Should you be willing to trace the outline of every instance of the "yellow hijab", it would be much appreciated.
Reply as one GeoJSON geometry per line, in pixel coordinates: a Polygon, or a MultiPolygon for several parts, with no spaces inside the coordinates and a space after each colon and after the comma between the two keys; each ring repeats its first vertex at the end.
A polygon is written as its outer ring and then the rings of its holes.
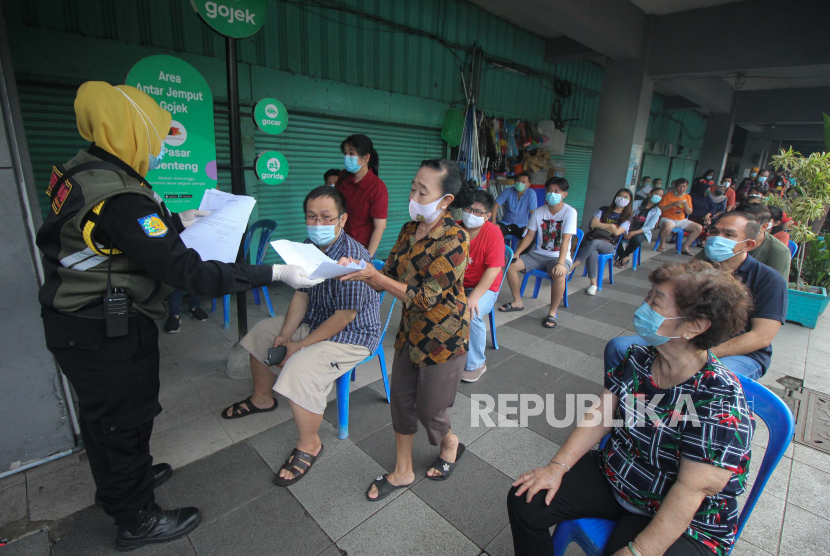
{"type": "Polygon", "coordinates": [[[105,82],[91,81],[83,84],[78,90],[74,105],[78,128],[82,137],[124,161],[143,177],[149,171],[149,157],[151,153],[156,157],[160,152],[162,142],[168,134],[173,116],[162,108],[147,94],[133,87],[125,85],[113,86],[105,82]]]}

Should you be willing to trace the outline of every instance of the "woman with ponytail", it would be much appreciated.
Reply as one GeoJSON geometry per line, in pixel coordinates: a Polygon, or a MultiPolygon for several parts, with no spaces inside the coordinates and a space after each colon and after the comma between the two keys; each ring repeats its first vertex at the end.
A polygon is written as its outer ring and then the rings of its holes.
{"type": "MultiPolygon", "coordinates": [[[[402,302],[402,317],[395,345],[396,351],[391,380],[391,401],[392,423],[396,438],[397,456],[395,471],[373,481],[365,494],[370,501],[381,500],[396,490],[412,484],[415,479],[412,464],[412,448],[419,421],[425,427],[431,445],[440,447],[440,455],[425,476],[431,480],[442,481],[448,479],[466,448],[450,429],[449,410],[453,405],[467,359],[470,319],[463,282],[469,254],[469,235],[449,214],[450,209],[471,206],[477,186],[472,182],[464,182],[458,164],[445,160],[428,160],[423,162],[412,183],[409,212],[412,220],[404,225],[383,269],[379,271],[372,267],[344,276],[340,280],[361,280],[377,290],[388,292],[402,302]]],[[[341,264],[348,264],[349,260],[341,259],[341,264]]]]}
{"type": "Polygon", "coordinates": [[[356,134],[348,137],[341,144],[341,150],[344,155],[344,165],[346,169],[341,173],[335,186],[346,198],[349,218],[344,229],[347,234],[366,247],[371,257],[375,256],[387,223],[388,201],[388,193],[385,183],[378,177],[379,169],[379,158],[371,140],[366,135],[356,134]]]}

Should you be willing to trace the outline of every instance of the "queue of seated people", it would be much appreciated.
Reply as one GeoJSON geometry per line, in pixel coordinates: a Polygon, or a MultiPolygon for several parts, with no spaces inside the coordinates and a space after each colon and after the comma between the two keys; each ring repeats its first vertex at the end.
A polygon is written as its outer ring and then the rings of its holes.
{"type": "MultiPolygon", "coordinates": [[[[378,501],[415,482],[412,460],[413,442],[419,421],[439,453],[425,477],[438,481],[449,479],[467,448],[452,431],[449,414],[460,383],[478,381],[486,370],[486,315],[493,309],[500,290],[505,259],[504,231],[522,238],[506,275],[513,299],[498,309],[505,312],[521,311],[520,273],[540,269],[551,277],[551,305],[541,325],[553,329],[569,272],[584,263],[591,283],[586,293],[597,294],[597,255],[616,255],[618,268],[625,268],[636,249],[675,227],[699,233],[704,226],[687,218],[694,210],[685,179],[677,180],[669,193],[652,185],[644,198],[633,198],[628,189],[618,190],[610,202],[597,208],[575,257],[578,212],[565,202],[570,184],[562,177],[546,182],[545,204],[539,208],[524,179],[497,199],[463,179],[459,165],[445,160],[424,161],[412,181],[409,209],[411,220],[403,225],[382,271],[369,264],[365,269],[294,292],[286,314],[258,322],[240,343],[249,353],[254,388],[250,396],[222,411],[225,420],[276,410],[275,391],[288,399],[298,433],[298,442],[275,477],[275,484],[286,487],[302,480],[325,450],[319,435],[328,396],[335,381],[373,353],[380,337],[379,292],[386,292],[402,301],[402,310],[391,377],[391,414],[397,449],[395,470],[375,479],[365,490],[367,500],[378,501]],[[285,347],[279,361],[270,360],[269,348],[285,347]],[[501,205],[506,217],[496,225],[496,212],[501,205]],[[449,216],[452,209],[461,209],[460,222],[449,216]]],[[[703,251],[687,262],[666,264],[650,273],[651,291],[632,317],[637,335],[613,338],[605,348],[605,377],[601,403],[616,421],[577,426],[547,466],[522,473],[507,498],[516,555],[554,554],[548,528],[565,520],[591,516],[618,520],[607,549],[609,554],[689,554],[728,553],[736,537],[737,498],[745,489],[754,423],[738,379],[732,373],[758,379],[769,369],[772,340],[785,320],[787,307],[786,276],[778,240],[771,233],[783,218],[762,205],[744,203],[732,211],[710,214],[703,251]],[[630,418],[633,399],[642,396],[655,403],[659,421],[638,425],[630,418]],[[667,404],[688,395],[702,426],[691,427],[667,404]],[[608,434],[610,439],[598,450],[593,447],[608,434]],[[724,406],[733,419],[724,423],[724,406]]],[[[339,187],[326,185],[310,190],[302,204],[309,242],[337,262],[371,261],[380,239],[372,229],[361,230],[362,242],[348,233],[353,198],[339,187]]],[[[357,152],[357,171],[378,155],[366,148],[357,152]]],[[[364,222],[386,212],[370,208],[362,214],[364,222]]]]}

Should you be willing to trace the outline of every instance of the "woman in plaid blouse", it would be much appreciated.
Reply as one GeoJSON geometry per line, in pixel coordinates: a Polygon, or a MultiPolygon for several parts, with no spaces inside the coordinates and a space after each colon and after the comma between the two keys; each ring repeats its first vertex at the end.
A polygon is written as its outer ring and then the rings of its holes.
{"type": "Polygon", "coordinates": [[[516,555],[554,556],[548,528],[562,521],[590,517],[617,521],[604,553],[615,556],[726,556],[734,545],[738,516],[737,496],[744,492],[749,471],[754,421],[739,380],[709,350],[744,329],[752,302],[748,289],[728,271],[702,261],[668,264],[653,271],[649,278],[653,286],[642,306],[635,313],[634,322],[639,334],[652,345],[631,345],[619,367],[606,370],[604,391],[594,409],[603,418],[581,422],[547,466],[521,474],[508,495],[508,508],[516,555]],[[592,448],[607,434],[609,438],[599,451],[592,448]]]}
{"type": "Polygon", "coordinates": [[[440,455],[425,476],[432,480],[446,480],[466,448],[451,431],[449,416],[466,362],[470,323],[463,283],[469,248],[468,233],[451,218],[448,209],[464,206],[477,187],[474,183],[463,183],[461,171],[456,163],[445,160],[429,160],[424,162],[413,180],[410,196],[410,221],[404,225],[382,272],[370,267],[342,278],[346,280],[362,280],[378,291],[387,291],[403,302],[402,317],[395,345],[396,352],[391,381],[391,411],[397,446],[397,459],[395,472],[376,478],[365,494],[370,501],[383,499],[395,490],[413,484],[415,477],[412,465],[412,447],[419,420],[424,427],[432,446],[440,445],[440,455]]]}

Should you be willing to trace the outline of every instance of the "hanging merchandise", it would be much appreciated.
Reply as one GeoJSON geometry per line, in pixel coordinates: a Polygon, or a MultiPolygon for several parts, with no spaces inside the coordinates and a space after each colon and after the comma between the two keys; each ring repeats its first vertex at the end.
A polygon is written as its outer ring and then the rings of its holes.
{"type": "Polygon", "coordinates": [[[460,145],[464,128],[464,116],[458,109],[450,109],[446,115],[441,134],[442,139],[451,147],[456,147],[460,145]]]}

